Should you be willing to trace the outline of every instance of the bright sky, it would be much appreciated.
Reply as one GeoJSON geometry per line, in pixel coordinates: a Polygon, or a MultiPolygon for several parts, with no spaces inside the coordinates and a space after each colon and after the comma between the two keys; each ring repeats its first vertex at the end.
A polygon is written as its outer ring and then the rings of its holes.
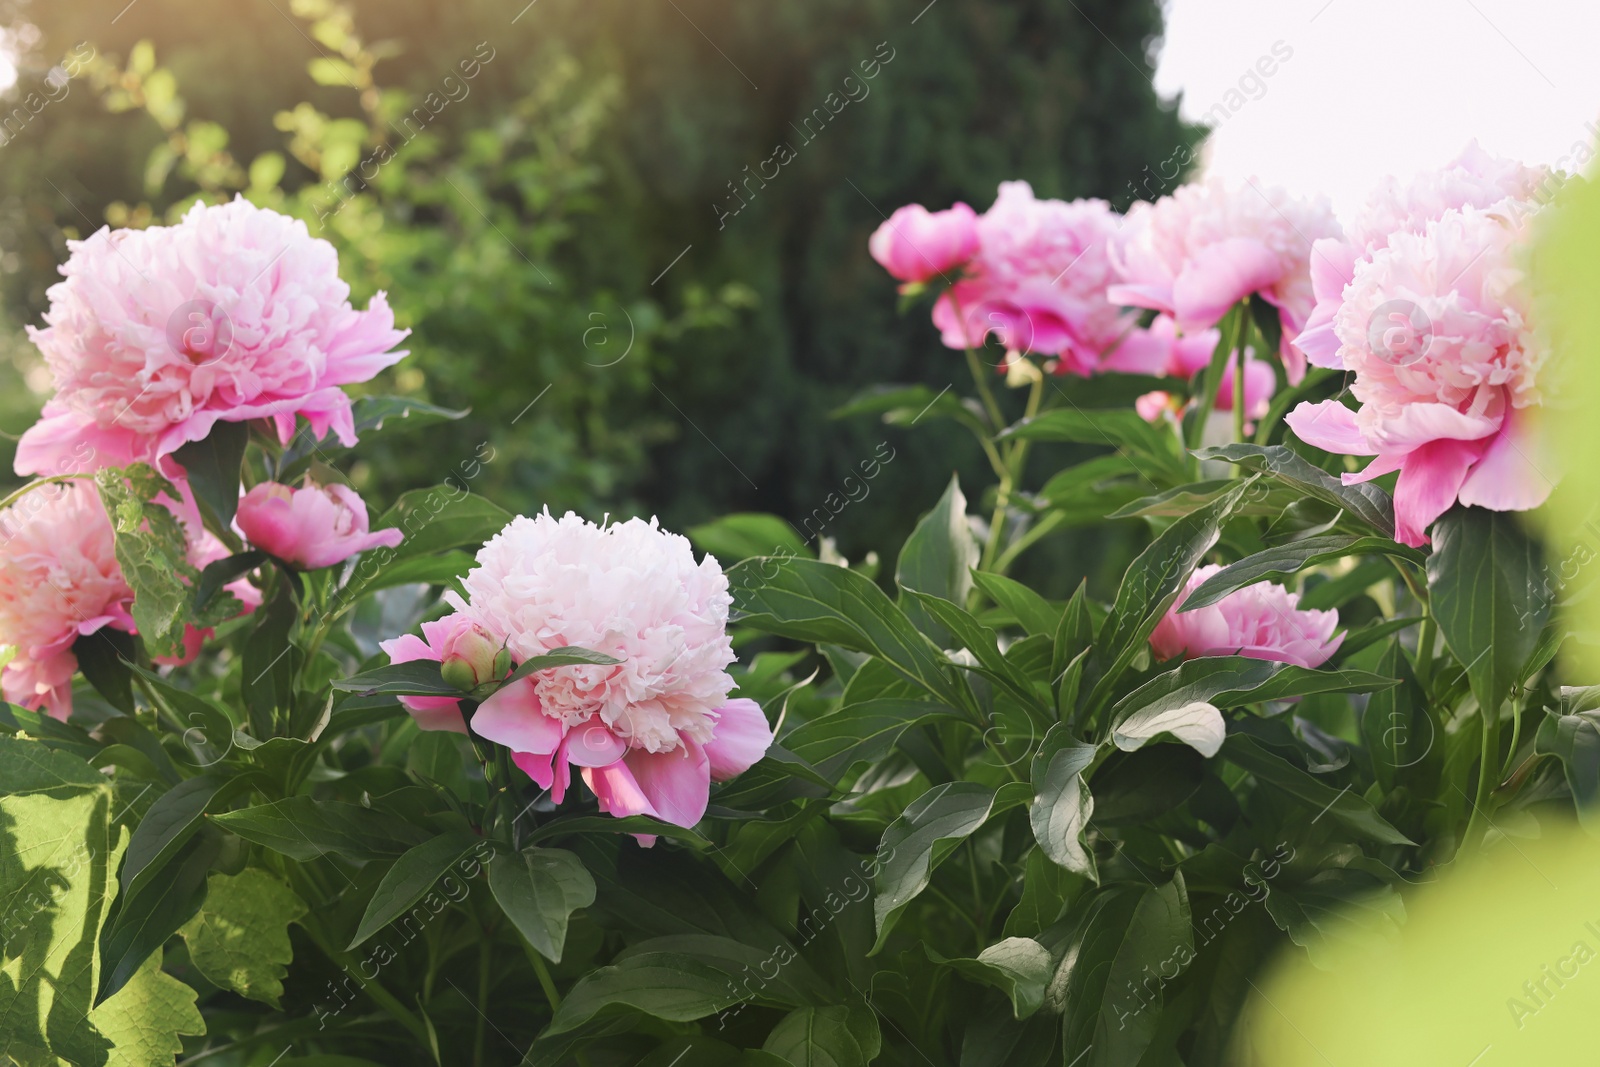
{"type": "Polygon", "coordinates": [[[1596,140],[1585,124],[1600,126],[1600,3],[1595,0],[1167,0],[1168,24],[1155,85],[1168,98],[1183,91],[1183,116],[1210,123],[1227,111],[1208,142],[1209,171],[1233,177],[1253,176],[1298,192],[1325,192],[1342,216],[1358,206],[1377,179],[1388,173],[1403,176],[1447,162],[1474,136],[1489,151],[1531,163],[1559,164],[1571,158],[1576,143],[1596,140]]]}

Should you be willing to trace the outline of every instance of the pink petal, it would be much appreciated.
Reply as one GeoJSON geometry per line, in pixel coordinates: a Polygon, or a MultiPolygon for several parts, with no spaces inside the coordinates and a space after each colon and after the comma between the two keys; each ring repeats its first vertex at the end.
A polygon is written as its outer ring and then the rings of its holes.
{"type": "Polygon", "coordinates": [[[625,761],[620,760],[606,767],[582,768],[582,777],[597,797],[601,810],[618,818],[636,815],[649,815],[655,818],[656,812],[625,761]]]}
{"type": "Polygon", "coordinates": [[[1336,400],[1328,400],[1318,403],[1302,402],[1285,416],[1285,423],[1305,443],[1339,454],[1356,455],[1371,455],[1377,451],[1367,440],[1355,420],[1355,412],[1336,400]]]}
{"type": "Polygon", "coordinates": [[[1555,484],[1539,468],[1544,461],[1535,439],[1521,427],[1519,418],[1507,417],[1481,457],[1462,484],[1458,498],[1463,505],[1479,506],[1498,511],[1526,511],[1538,507],[1547,500],[1555,484]]]}
{"type": "Polygon", "coordinates": [[[1445,403],[1407,403],[1396,417],[1382,422],[1370,433],[1370,439],[1377,451],[1403,453],[1428,443],[1440,440],[1477,440],[1493,434],[1499,427],[1499,420],[1486,417],[1464,414],[1445,403]]]}
{"type": "Polygon", "coordinates": [[[622,759],[627,750],[626,744],[609,729],[597,715],[587,721],[571,727],[562,743],[561,752],[566,760],[581,767],[603,767],[622,759]]]}
{"type": "Polygon", "coordinates": [[[1426,528],[1454,504],[1468,469],[1481,453],[1484,446],[1475,442],[1445,439],[1425,443],[1406,455],[1395,492],[1396,540],[1418,548],[1428,543],[1426,528]]]}
{"type": "Polygon", "coordinates": [[[563,739],[563,729],[560,722],[544,714],[532,679],[524,678],[502,688],[482,703],[472,717],[471,727],[474,732],[491,741],[505,745],[515,752],[547,755],[555,752],[563,739]]]}
{"type": "Polygon", "coordinates": [[[683,749],[656,754],[634,749],[622,760],[658,818],[675,825],[692,828],[703,817],[708,801],[710,778],[709,760],[703,749],[692,741],[685,740],[683,749]]]}
{"type": "Polygon", "coordinates": [[[1252,293],[1270,287],[1282,277],[1283,269],[1278,256],[1258,241],[1250,238],[1231,238],[1205,247],[1185,265],[1173,286],[1174,313],[1180,327],[1186,330],[1213,326],[1235,304],[1252,293]]]}
{"type": "Polygon", "coordinates": [[[712,740],[704,746],[709,759],[711,779],[719,781],[728,779],[743,773],[763,756],[773,741],[773,733],[764,713],[755,701],[741,698],[732,700],[718,710],[718,719],[712,740]]]}
{"type": "Polygon", "coordinates": [[[1127,307],[1144,308],[1167,312],[1173,312],[1173,289],[1172,285],[1124,283],[1110,286],[1107,290],[1107,299],[1112,303],[1127,307]]]}

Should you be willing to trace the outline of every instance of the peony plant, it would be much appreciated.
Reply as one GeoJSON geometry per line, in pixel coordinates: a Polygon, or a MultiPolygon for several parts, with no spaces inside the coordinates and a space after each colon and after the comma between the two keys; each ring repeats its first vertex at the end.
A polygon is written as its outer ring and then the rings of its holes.
{"type": "Polygon", "coordinates": [[[1402,937],[1412,887],[1445,866],[1516,852],[1515,835],[1564,821],[1595,822],[1594,690],[1568,683],[1555,602],[1584,594],[1578,573],[1552,576],[1524,520],[1559,476],[1536,442],[1557,356],[1525,267],[1552,214],[1553,176],[1472,149],[1438,173],[1386,184],[1345,231],[1322,203],[1247,183],[1204,182],[1119,215],[1106,202],[1041,200],[1025,182],[1005,182],[989,210],[899,208],[865,248],[973,373],[972,394],[883,386],[843,407],[915,433],[941,420],[969,430],[994,476],[971,500],[955,478],[897,550],[853,564],[770,515],[734,515],[676,534],[645,518],[507,513],[457,480],[379,506],[348,482],[367,441],[461,413],[352,391],[404,356],[384,299],[353,309],[331,249],[296,222],[245,201],[194,207],[176,226],[100,233],[73,245],[36,342],[58,388],[17,455],[31,482],[0,504],[0,1020],[0,1053],[20,1063],[441,1064],[1232,1064],[1262,966],[1278,955],[1328,965],[1352,936],[1402,937]],[[1089,523],[1106,528],[1132,562],[1063,576],[1029,570],[1040,542],[1089,523]],[[1071,462],[1041,472],[1040,441],[1071,462]]]}

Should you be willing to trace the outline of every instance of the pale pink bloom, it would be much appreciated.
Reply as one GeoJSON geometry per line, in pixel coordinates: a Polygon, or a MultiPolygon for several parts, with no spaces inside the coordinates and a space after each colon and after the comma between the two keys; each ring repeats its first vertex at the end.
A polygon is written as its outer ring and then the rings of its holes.
{"type": "MultiPolygon", "coordinates": [[[[380,642],[379,646],[394,664],[423,660],[442,661],[446,650],[452,647],[457,636],[474,628],[474,624],[458,612],[440,619],[421,623],[422,637],[406,634],[392,640],[380,642]]],[[[398,700],[411,714],[418,726],[425,730],[439,730],[466,733],[466,725],[461,713],[459,699],[451,697],[403,696],[398,700]]]]}
{"type": "Polygon", "coordinates": [[[1453,209],[1418,233],[1396,232],[1384,247],[1357,261],[1333,321],[1340,361],[1355,376],[1350,391],[1361,406],[1354,411],[1336,400],[1298,406],[1285,421],[1303,441],[1335,453],[1378,457],[1361,473],[1343,475],[1351,484],[1400,471],[1395,490],[1396,540],[1415,546],[1427,544],[1427,527],[1456,502],[1503,511],[1532,509],[1545,501],[1553,487],[1546,460],[1529,432],[1527,409],[1541,403],[1536,377],[1549,352],[1530,321],[1531,301],[1521,264],[1529,205],[1501,204],[1492,209],[1453,209]],[[1400,323],[1393,327],[1383,317],[1396,307],[1400,323]],[[1404,326],[1403,346],[1395,339],[1404,326]]]}
{"type": "Polygon", "coordinates": [[[616,656],[620,664],[567,666],[538,671],[498,691],[479,707],[471,720],[474,733],[511,748],[516,764],[561,801],[577,765],[605,811],[619,816],[645,814],[690,827],[705,813],[710,781],[740,774],[764,754],[773,737],[762,711],[753,701],[728,699],[734,682],[726,669],[735,659],[726,631],[730,599],[726,576],[711,556],[696,564],[688,540],[638,519],[598,526],[569,513],[558,520],[548,513],[515,519],[479,552],[476,567],[461,581],[467,598],[447,593],[463,619],[481,626],[507,647],[516,663],[570,645],[616,656]]]}
{"type": "Polygon", "coordinates": [[[1190,593],[1222,568],[1212,565],[1196,569],[1177,601],[1152,632],[1149,643],[1160,660],[1235,655],[1314,668],[1326,662],[1338,649],[1345,634],[1334,634],[1340,623],[1337,610],[1299,610],[1299,596],[1272,582],[1262,581],[1230,593],[1215,604],[1185,612],[1181,610],[1190,593]]]}
{"type": "Polygon", "coordinates": [[[1128,211],[1125,232],[1114,242],[1112,257],[1121,277],[1110,289],[1110,299],[1125,306],[1149,308],[1173,315],[1179,328],[1186,333],[1215,326],[1229,309],[1254,293],[1277,307],[1285,341],[1280,353],[1292,385],[1304,377],[1304,360],[1287,342],[1299,333],[1314,304],[1309,266],[1313,241],[1341,233],[1326,198],[1304,199],[1250,182],[1235,186],[1215,177],[1199,184],[1184,186],[1154,204],[1137,203],[1128,211]]]}
{"type": "MultiPolygon", "coordinates": [[[[1203,330],[1190,335],[1178,336],[1174,321],[1167,315],[1158,315],[1148,328],[1136,332],[1118,349],[1117,359],[1137,373],[1193,379],[1209,366],[1220,337],[1218,330],[1203,330]]],[[[1265,416],[1278,384],[1272,366],[1255,358],[1253,350],[1246,349],[1245,384],[1246,416],[1253,420],[1265,416]]],[[[1135,409],[1146,421],[1156,421],[1169,411],[1176,413],[1173,397],[1167,391],[1155,391],[1136,398],[1135,409]]],[[[1228,358],[1214,402],[1214,411],[1229,412],[1233,410],[1238,352],[1228,358]]]]}
{"type": "Polygon", "coordinates": [[[319,485],[312,483],[297,489],[274,482],[263,482],[250,489],[239,501],[235,524],[250,544],[279,559],[309,570],[331,566],[372,547],[395,547],[404,537],[399,529],[387,528],[369,532],[368,507],[354,489],[338,483],[319,485]]]}
{"type": "Polygon", "coordinates": [[[65,719],[71,708],[71,682],[78,665],[72,647],[78,637],[109,627],[132,633],[134,625],[130,611],[133,595],[115,558],[113,529],[92,484],[76,482],[36,489],[0,515],[0,644],[16,650],[0,677],[5,699],[28,708],[44,707],[56,718],[65,719]]]}
{"type": "MultiPolygon", "coordinates": [[[[85,240],[70,242],[71,256],[61,268],[65,280],[50,287],[46,329],[28,329],[52,373],[57,392],[18,446],[15,467],[19,474],[50,474],[122,465],[138,460],[157,463],[184,444],[205,438],[215,423],[271,419],[285,442],[302,414],[319,436],[331,430],[347,445],[356,442],[350,402],[341,386],[365,381],[406,354],[392,349],[403,337],[381,292],[366,312],[352,309],[332,245],[310,236],[304,223],[240,199],[222,206],[195,205],[178,225],[136,230],[100,230],[85,240]]],[[[162,471],[177,474],[176,464],[166,461],[162,471]]]]}
{"type": "Polygon", "coordinates": [[[1373,191],[1343,237],[1316,241],[1312,264],[1312,280],[1316,306],[1293,343],[1314,366],[1345,370],[1339,352],[1341,343],[1332,326],[1345,288],[1353,278],[1355,263],[1386,247],[1394,233],[1419,234],[1449,211],[1467,207],[1486,209],[1509,199],[1523,203],[1553,183],[1555,174],[1547,168],[1528,166],[1484,152],[1474,140],[1453,163],[1439,170],[1422,173],[1403,184],[1390,175],[1373,191]]]}
{"type": "Polygon", "coordinates": [[[959,202],[946,211],[930,212],[920,205],[912,204],[901,207],[873,233],[868,244],[872,258],[895,278],[908,283],[924,282],[943,275],[959,267],[972,257],[978,246],[977,217],[971,206],[959,202]]]}
{"type": "Polygon", "coordinates": [[[1008,350],[1060,357],[1056,372],[1087,376],[1102,369],[1101,360],[1135,326],[1136,318],[1107,300],[1106,288],[1114,279],[1109,250],[1119,220],[1107,203],[1097,200],[1037,200],[1026,181],[1002,182],[996,201],[977,223],[979,248],[964,277],[934,305],[933,319],[947,347],[979,347],[993,333],[1008,350]]]}
{"type": "MultiPolygon", "coordinates": [[[[71,685],[78,663],[72,647],[78,637],[109,629],[138,633],[131,612],[133,594],[115,557],[114,531],[94,486],[85,480],[34,489],[0,515],[0,645],[17,650],[0,677],[0,686],[7,700],[29,708],[43,706],[55,717],[65,719],[71,711],[71,685]]],[[[156,499],[181,522],[189,547],[188,562],[197,569],[228,554],[226,546],[204,529],[187,483],[177,482],[178,499],[162,494],[156,499]]],[[[158,665],[175,666],[193,661],[213,631],[188,625],[177,655],[154,657],[158,665]]],[[[224,587],[241,601],[244,613],[260,606],[260,592],[242,578],[224,587]]]]}

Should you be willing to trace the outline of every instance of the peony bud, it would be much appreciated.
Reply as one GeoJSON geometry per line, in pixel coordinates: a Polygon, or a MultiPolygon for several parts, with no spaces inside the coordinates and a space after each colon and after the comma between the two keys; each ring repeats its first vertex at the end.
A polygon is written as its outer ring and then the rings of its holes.
{"type": "Polygon", "coordinates": [[[395,547],[403,539],[402,531],[390,527],[370,532],[367,506],[353,489],[336,483],[324,486],[309,484],[299,490],[271,481],[255,486],[240,499],[235,525],[252,545],[288,563],[310,570],[331,566],[372,547],[395,547]]]}
{"type": "Polygon", "coordinates": [[[976,253],[978,246],[977,215],[967,204],[958,203],[946,211],[930,212],[919,205],[907,205],[897,210],[870,238],[869,249],[872,257],[895,278],[908,283],[922,283],[941,276],[959,267],[976,253]]]}
{"type": "Polygon", "coordinates": [[[478,686],[504,677],[509,668],[509,654],[481,625],[473,624],[452,634],[443,646],[441,658],[441,674],[446,682],[463,691],[470,692],[478,686]]]}

